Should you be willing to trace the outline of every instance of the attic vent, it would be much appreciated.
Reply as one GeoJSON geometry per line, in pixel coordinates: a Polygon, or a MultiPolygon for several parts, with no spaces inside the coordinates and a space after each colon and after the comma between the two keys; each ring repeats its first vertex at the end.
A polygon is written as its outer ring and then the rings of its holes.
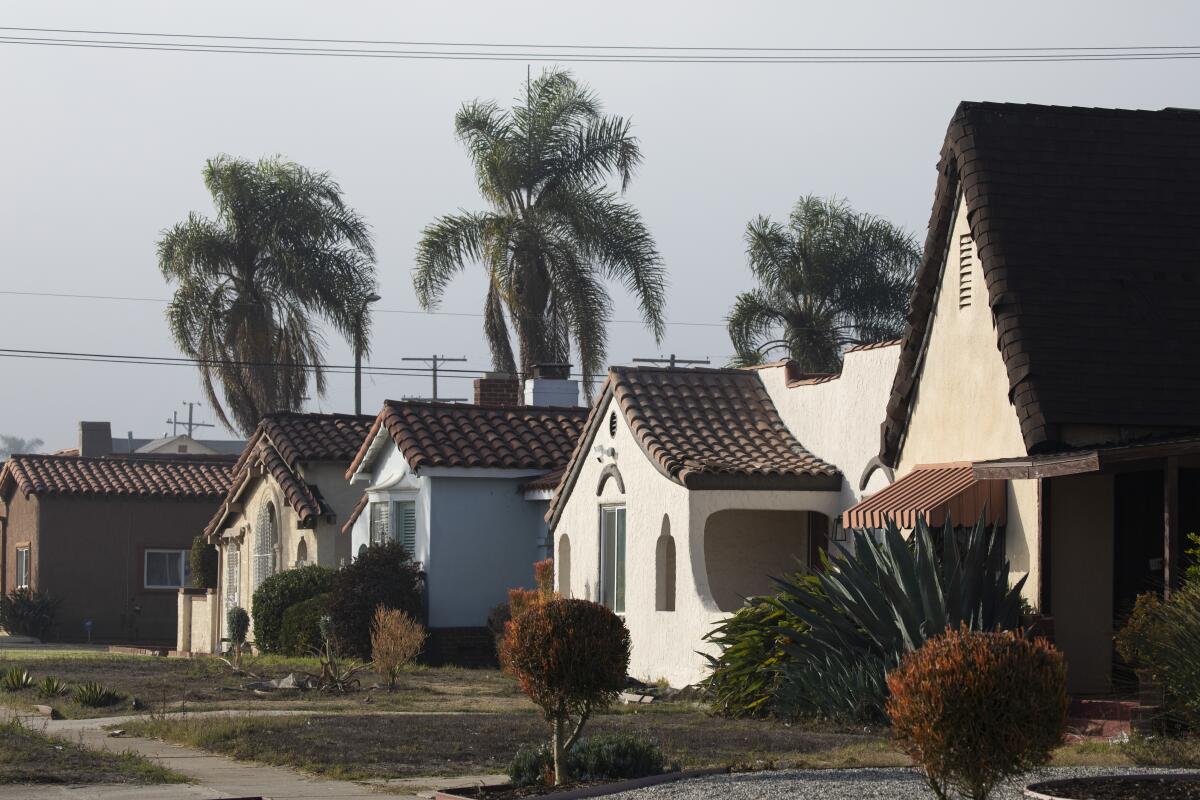
{"type": "Polygon", "coordinates": [[[960,309],[969,307],[972,303],[972,242],[970,234],[960,235],[959,248],[959,260],[958,283],[959,294],[958,301],[960,309]]]}
{"type": "Polygon", "coordinates": [[[614,412],[610,414],[608,422],[608,428],[610,437],[615,437],[618,425],[617,414],[614,412]]]}

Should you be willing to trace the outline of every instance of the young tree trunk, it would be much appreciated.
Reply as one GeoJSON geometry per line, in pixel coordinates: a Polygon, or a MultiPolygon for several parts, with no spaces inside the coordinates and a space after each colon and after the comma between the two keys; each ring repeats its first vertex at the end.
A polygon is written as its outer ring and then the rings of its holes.
{"type": "Polygon", "coordinates": [[[552,746],[554,763],[555,781],[556,786],[565,783],[568,778],[566,771],[566,721],[562,716],[558,716],[554,721],[553,727],[552,746]]]}

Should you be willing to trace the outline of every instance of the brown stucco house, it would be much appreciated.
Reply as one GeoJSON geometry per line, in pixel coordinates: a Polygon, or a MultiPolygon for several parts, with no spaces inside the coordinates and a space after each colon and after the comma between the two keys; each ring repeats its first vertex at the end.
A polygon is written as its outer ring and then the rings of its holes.
{"type": "Polygon", "coordinates": [[[206,593],[182,593],[176,646],[179,651],[216,652],[225,633],[225,609],[240,605],[253,615],[252,595],[265,578],[279,571],[309,564],[336,568],[349,561],[350,541],[339,532],[362,493],[349,485],[343,476],[375,420],[373,416],[316,413],[276,412],[263,417],[235,464],[229,489],[204,528],[205,535],[219,550],[218,586],[211,603],[206,593]]]}
{"type": "Polygon", "coordinates": [[[1200,112],[1188,110],[1134,111],[967,102],[959,105],[945,137],[927,238],[882,433],[879,467],[894,470],[896,481],[842,514],[845,526],[874,527],[883,516],[951,515],[967,525],[985,507],[991,522],[1003,525],[1008,556],[1017,573],[1027,575],[1026,599],[1052,622],[1056,642],[1067,658],[1069,689],[1079,694],[1111,689],[1114,629],[1139,592],[1176,587],[1182,576],[1181,535],[1200,528],[1200,146],[1200,112]]]}
{"type": "Polygon", "coordinates": [[[114,455],[94,450],[85,435],[80,455],[13,455],[0,470],[0,588],[4,593],[25,585],[61,600],[54,639],[79,642],[91,641],[164,645],[175,641],[177,594],[189,579],[188,555],[193,539],[202,530],[228,488],[233,458],[218,456],[139,454],[114,455]]]}

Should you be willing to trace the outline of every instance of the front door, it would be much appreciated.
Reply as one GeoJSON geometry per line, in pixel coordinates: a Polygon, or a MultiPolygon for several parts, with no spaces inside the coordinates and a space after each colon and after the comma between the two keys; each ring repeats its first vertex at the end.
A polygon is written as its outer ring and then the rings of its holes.
{"type": "Polygon", "coordinates": [[[1114,495],[1114,575],[1113,608],[1115,624],[1118,629],[1139,594],[1149,591],[1161,592],[1163,588],[1164,488],[1164,473],[1159,470],[1119,474],[1115,476],[1114,495]]]}

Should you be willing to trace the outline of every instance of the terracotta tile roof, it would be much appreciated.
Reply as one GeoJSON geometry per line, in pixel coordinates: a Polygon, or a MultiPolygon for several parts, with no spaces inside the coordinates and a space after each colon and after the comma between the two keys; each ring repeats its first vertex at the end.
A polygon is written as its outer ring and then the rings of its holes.
{"type": "Polygon", "coordinates": [[[226,527],[232,519],[231,509],[255,479],[268,473],[279,487],[296,515],[299,527],[311,527],[319,518],[331,516],[332,512],[320,494],[319,488],[307,483],[301,478],[298,467],[302,464],[320,461],[347,463],[355,456],[374,420],[371,416],[357,415],[278,412],[263,417],[235,465],[233,480],[220,508],[206,527],[205,534],[210,537],[226,527]]]}
{"type": "Polygon", "coordinates": [[[838,490],[842,477],[837,469],[806,450],[783,423],[757,371],[738,369],[689,369],[650,367],[611,367],[600,396],[546,515],[553,526],[579,469],[610,400],[614,397],[642,450],[664,476],[691,489],[783,489],[838,490]]]}
{"type": "Polygon", "coordinates": [[[538,407],[526,406],[498,407],[424,401],[389,401],[385,404],[347,473],[347,478],[358,469],[367,457],[377,433],[385,429],[414,472],[426,467],[493,468],[548,470],[564,465],[569,458],[582,429],[588,410],[576,407],[538,407]]]}
{"type": "Polygon", "coordinates": [[[111,456],[99,458],[86,458],[70,455],[13,455],[0,472],[0,496],[9,497],[14,488],[26,495],[62,495],[128,497],[220,498],[228,490],[233,466],[230,458],[215,456],[111,456]]]}
{"type": "Polygon", "coordinates": [[[341,532],[348,535],[353,527],[355,522],[366,508],[369,503],[369,496],[364,492],[356,504],[354,508],[341,528],[341,532]]]}
{"type": "Polygon", "coordinates": [[[549,471],[521,485],[518,489],[522,492],[545,491],[553,491],[557,487],[566,471],[566,464],[557,469],[549,471]]]}
{"type": "Polygon", "coordinates": [[[901,528],[910,529],[916,526],[918,518],[923,516],[931,526],[943,526],[948,516],[954,525],[974,525],[986,508],[988,525],[1004,524],[1006,515],[1006,483],[1001,480],[980,480],[975,477],[971,461],[946,464],[918,465],[907,475],[856,504],[842,514],[842,525],[847,528],[884,528],[890,518],[901,528]]]}
{"type": "Polygon", "coordinates": [[[894,465],[902,439],[958,198],[963,197],[981,264],[1013,400],[1028,453],[1058,446],[1065,424],[1172,428],[1200,426],[1200,283],[1200,238],[1195,235],[1200,209],[1200,112],[1186,110],[1136,111],[967,102],[958,107],[945,137],[923,259],[918,269],[908,325],[882,435],[881,460],[894,465]]]}

